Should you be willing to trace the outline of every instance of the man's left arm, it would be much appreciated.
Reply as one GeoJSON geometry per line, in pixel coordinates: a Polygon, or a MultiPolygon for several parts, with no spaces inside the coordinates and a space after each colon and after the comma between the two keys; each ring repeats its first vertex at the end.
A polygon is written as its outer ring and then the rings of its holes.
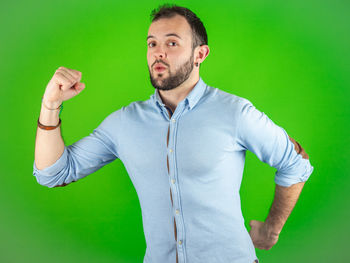
{"type": "Polygon", "coordinates": [[[277,169],[275,180],[276,186],[274,199],[268,215],[265,222],[255,220],[251,220],[249,224],[252,227],[249,233],[256,248],[269,250],[277,241],[280,233],[286,221],[294,207],[298,199],[304,184],[312,173],[314,168],[309,161],[309,157],[299,143],[289,136],[283,128],[277,125],[264,113],[256,109],[250,101],[244,99],[244,103],[240,113],[240,121],[238,122],[237,139],[238,144],[244,149],[251,151],[262,161],[277,169]]]}
{"type": "Polygon", "coordinates": [[[305,183],[301,182],[292,185],[288,187],[284,187],[276,184],[275,190],[275,194],[273,202],[268,215],[265,222],[255,220],[251,220],[249,224],[251,229],[249,233],[256,248],[261,249],[268,250],[277,243],[280,233],[284,225],[295,205],[298,199],[303,187],[305,183]]]}
{"type": "MultiPolygon", "coordinates": [[[[269,250],[278,240],[279,235],[284,225],[292,211],[299,197],[305,182],[300,182],[287,187],[281,186],[276,184],[275,188],[275,192],[274,199],[272,204],[268,215],[265,222],[255,220],[251,220],[249,224],[251,228],[250,233],[253,242],[256,248],[261,249],[269,250]]],[[[295,151],[299,154],[305,159],[309,159],[308,155],[298,142],[293,139],[292,137],[288,136],[291,141],[293,142],[295,151]]]]}

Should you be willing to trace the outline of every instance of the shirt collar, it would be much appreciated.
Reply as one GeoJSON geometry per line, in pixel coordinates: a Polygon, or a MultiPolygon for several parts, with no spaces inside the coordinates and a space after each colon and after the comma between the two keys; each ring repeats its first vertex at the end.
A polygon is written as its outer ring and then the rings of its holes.
{"type": "MultiPolygon", "coordinates": [[[[201,77],[199,77],[199,80],[194,87],[190,92],[185,99],[185,102],[186,100],[188,104],[190,109],[192,109],[203,95],[206,87],[207,86],[201,77]]],[[[156,88],[154,94],[151,95],[152,99],[160,106],[165,106],[165,105],[162,101],[157,89],[156,88]]]]}

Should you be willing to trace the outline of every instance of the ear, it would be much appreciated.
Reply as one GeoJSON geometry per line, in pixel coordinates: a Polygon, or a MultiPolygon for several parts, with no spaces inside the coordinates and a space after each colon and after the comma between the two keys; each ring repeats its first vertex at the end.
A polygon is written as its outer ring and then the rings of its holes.
{"type": "Polygon", "coordinates": [[[197,62],[201,64],[209,54],[210,50],[208,45],[202,45],[196,48],[197,49],[196,51],[195,62],[197,62]]]}

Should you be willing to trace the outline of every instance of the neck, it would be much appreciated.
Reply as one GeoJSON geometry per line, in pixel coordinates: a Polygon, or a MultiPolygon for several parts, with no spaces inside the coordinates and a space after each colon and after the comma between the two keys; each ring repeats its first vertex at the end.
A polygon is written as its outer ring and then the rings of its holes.
{"type": "Polygon", "coordinates": [[[165,105],[171,108],[172,112],[174,112],[179,102],[181,102],[192,90],[199,80],[199,74],[193,75],[191,74],[189,78],[184,82],[180,85],[173,89],[169,90],[160,90],[158,89],[159,94],[162,100],[165,105]]]}

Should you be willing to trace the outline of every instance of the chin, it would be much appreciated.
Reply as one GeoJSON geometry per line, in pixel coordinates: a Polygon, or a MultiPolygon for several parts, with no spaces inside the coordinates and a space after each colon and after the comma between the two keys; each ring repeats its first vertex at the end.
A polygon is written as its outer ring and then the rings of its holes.
{"type": "Polygon", "coordinates": [[[156,79],[166,78],[165,77],[165,73],[156,73],[152,76],[156,79]]]}

